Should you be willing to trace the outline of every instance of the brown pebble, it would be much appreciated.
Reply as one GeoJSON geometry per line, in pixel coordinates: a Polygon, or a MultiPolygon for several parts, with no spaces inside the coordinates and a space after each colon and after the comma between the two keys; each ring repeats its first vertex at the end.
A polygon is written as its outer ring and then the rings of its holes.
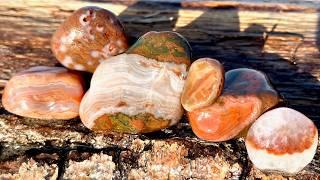
{"type": "Polygon", "coordinates": [[[111,12],[105,9],[97,7],[84,7],[74,12],[64,23],[61,24],[61,25],[53,35],[51,43],[51,48],[58,61],[66,67],[71,69],[83,71],[93,72],[100,63],[108,58],[119,54],[127,50],[128,44],[124,29],[117,17],[111,12]]]}

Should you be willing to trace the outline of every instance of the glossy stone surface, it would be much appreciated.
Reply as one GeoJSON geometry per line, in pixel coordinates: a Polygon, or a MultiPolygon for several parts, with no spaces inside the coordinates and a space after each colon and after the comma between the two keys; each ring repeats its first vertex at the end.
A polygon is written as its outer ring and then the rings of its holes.
{"type": "Polygon", "coordinates": [[[255,121],[263,112],[277,104],[279,100],[277,93],[272,87],[269,82],[266,75],[259,71],[251,69],[241,68],[228,71],[225,75],[225,83],[222,95],[211,105],[207,107],[197,109],[188,113],[189,120],[193,131],[199,138],[210,141],[225,141],[233,138],[255,121]]]}
{"type": "Polygon", "coordinates": [[[190,45],[184,37],[179,34],[175,32],[167,31],[155,32],[157,31],[152,31],[145,34],[137,40],[137,42],[126,52],[129,54],[138,54],[148,58],[153,59],[164,62],[172,62],[176,64],[185,64],[188,66],[190,65],[191,53],[190,45]]]}
{"type": "Polygon", "coordinates": [[[208,58],[201,58],[192,63],[188,73],[187,79],[184,88],[181,98],[181,102],[183,106],[187,111],[191,111],[200,108],[205,107],[212,104],[222,92],[224,81],[224,69],[220,62],[214,59],[208,58]]]}
{"type": "Polygon", "coordinates": [[[297,173],[301,170],[308,164],[311,162],[316,152],[318,141],[318,130],[312,121],[307,117],[298,111],[288,108],[278,108],[267,112],[258,118],[249,129],[246,140],[246,146],[249,157],[255,166],[261,170],[270,171],[278,171],[287,174],[293,174],[297,173]]]}
{"type": "Polygon", "coordinates": [[[126,51],[128,47],[127,39],[122,25],[115,15],[110,11],[97,7],[83,7],[75,12],[63,22],[54,34],[51,43],[51,48],[54,54],[61,64],[68,68],[83,71],[93,72],[100,63],[102,61],[126,51]]]}
{"type": "Polygon", "coordinates": [[[78,116],[80,102],[84,93],[83,85],[83,81],[80,75],[74,72],[72,72],[62,67],[55,67],[37,66],[19,73],[12,77],[7,84],[4,90],[2,98],[2,103],[5,109],[10,112],[22,116],[43,119],[70,119],[78,116]]]}
{"type": "Polygon", "coordinates": [[[113,131],[129,133],[141,133],[155,131],[176,124],[181,118],[183,113],[183,109],[180,102],[180,98],[187,72],[187,66],[184,64],[177,64],[170,62],[164,62],[153,60],[137,54],[122,54],[103,62],[97,69],[92,77],[90,89],[86,94],[81,103],[80,110],[80,117],[85,126],[96,131],[113,131]]]}

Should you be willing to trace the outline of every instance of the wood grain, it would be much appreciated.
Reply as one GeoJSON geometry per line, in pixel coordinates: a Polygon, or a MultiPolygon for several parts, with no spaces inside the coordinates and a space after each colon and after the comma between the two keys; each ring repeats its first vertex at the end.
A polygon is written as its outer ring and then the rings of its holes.
{"type": "MultiPolygon", "coordinates": [[[[50,50],[50,39],[52,34],[62,21],[75,10],[86,5],[94,5],[106,8],[117,14],[122,21],[132,44],[137,38],[146,32],[153,30],[174,30],[185,36],[189,41],[192,47],[194,60],[201,57],[210,57],[220,60],[227,70],[242,67],[254,68],[265,72],[270,78],[272,83],[279,92],[283,98],[283,104],[302,112],[312,119],[320,128],[320,60],[319,49],[320,39],[318,9],[319,5],[309,5],[316,1],[311,1],[305,4],[299,3],[287,3],[283,0],[278,4],[261,4],[253,1],[236,3],[232,2],[232,6],[205,5],[180,3],[138,2],[134,1],[113,3],[98,1],[94,2],[69,0],[71,1],[53,0],[48,2],[32,0],[24,1],[15,0],[11,1],[0,1],[0,77],[2,85],[17,72],[32,66],[41,65],[54,66],[58,64],[50,50]]],[[[59,178],[63,177],[63,172],[69,161],[68,155],[70,151],[95,153],[100,152],[111,153],[114,159],[119,159],[115,179],[131,176],[137,178],[136,174],[140,172],[147,172],[154,164],[144,165],[134,162],[146,156],[152,157],[154,151],[165,151],[158,148],[158,143],[164,143],[170,145],[177,143],[177,147],[187,148],[188,154],[181,159],[193,161],[201,156],[207,160],[219,154],[230,169],[238,163],[240,174],[234,173],[226,178],[240,178],[244,179],[282,177],[277,174],[264,174],[254,168],[248,159],[241,139],[223,143],[205,143],[195,137],[185,119],[175,127],[160,132],[143,135],[121,135],[115,134],[103,135],[92,132],[84,128],[77,119],[61,124],[54,122],[48,125],[44,121],[23,118],[10,114],[1,107],[0,112],[0,159],[4,162],[19,156],[33,157],[40,153],[58,153],[59,178]],[[141,150],[137,151],[135,141],[142,140],[145,144],[141,150]]],[[[320,157],[318,148],[317,156],[307,168],[294,178],[305,179],[316,179],[320,177],[320,157]]]]}

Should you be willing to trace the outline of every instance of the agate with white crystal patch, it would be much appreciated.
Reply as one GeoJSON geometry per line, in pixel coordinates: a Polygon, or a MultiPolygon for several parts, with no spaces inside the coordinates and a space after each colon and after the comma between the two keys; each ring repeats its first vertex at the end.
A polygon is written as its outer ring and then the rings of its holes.
{"type": "Polygon", "coordinates": [[[277,108],[262,115],[251,127],[248,132],[246,140],[246,146],[248,153],[250,159],[257,168],[266,171],[278,171],[287,174],[293,174],[297,173],[301,170],[308,164],[311,162],[316,152],[318,141],[318,132],[316,127],[310,119],[298,111],[288,108],[277,108]]]}

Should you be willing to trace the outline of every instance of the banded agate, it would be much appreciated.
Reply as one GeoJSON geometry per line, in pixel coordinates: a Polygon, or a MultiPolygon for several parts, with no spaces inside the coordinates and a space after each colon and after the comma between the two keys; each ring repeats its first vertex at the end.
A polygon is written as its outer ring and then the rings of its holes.
{"type": "Polygon", "coordinates": [[[79,110],[80,102],[84,93],[83,82],[82,77],[78,74],[61,67],[53,67],[37,66],[21,72],[12,77],[6,85],[2,98],[2,102],[5,109],[11,113],[26,117],[44,119],[70,119],[78,116],[79,110]]]}
{"type": "Polygon", "coordinates": [[[51,48],[54,54],[61,64],[68,68],[81,71],[93,72],[99,64],[102,61],[126,51],[128,47],[128,44],[124,29],[120,22],[114,14],[108,10],[97,7],[90,7],[84,7],[76,11],[61,24],[54,34],[51,41],[51,48]]]}
{"type": "Polygon", "coordinates": [[[243,68],[228,71],[225,76],[225,84],[222,95],[211,105],[188,112],[189,119],[193,132],[202,139],[210,141],[225,141],[234,138],[247,128],[264,112],[278,103],[279,99],[277,92],[272,87],[265,74],[256,70],[243,68]]]}
{"type": "Polygon", "coordinates": [[[180,98],[187,72],[187,64],[176,64],[172,62],[161,62],[153,59],[149,59],[143,56],[135,54],[123,54],[111,58],[106,61],[102,62],[93,75],[90,88],[81,102],[80,111],[80,117],[85,126],[92,130],[105,131],[113,131],[129,133],[138,133],[155,131],[176,124],[180,119],[183,113],[182,107],[180,103],[180,98]]]}
{"type": "Polygon", "coordinates": [[[288,108],[278,108],[265,113],[256,120],[250,128],[247,135],[246,142],[245,142],[248,154],[250,159],[257,168],[266,171],[275,171],[291,175],[297,173],[310,163],[315,155],[318,143],[318,132],[317,128],[311,120],[303,114],[295,110],[288,108]]]}
{"type": "Polygon", "coordinates": [[[98,67],[93,76],[90,89],[86,94],[81,103],[80,110],[80,116],[82,121],[87,127],[96,131],[113,131],[127,133],[143,133],[155,131],[174,125],[182,118],[183,110],[180,102],[180,98],[191,57],[191,53],[190,46],[184,37],[177,33],[168,31],[157,32],[153,31],[145,34],[124,54],[116,56],[105,61],[98,67]]]}
{"type": "Polygon", "coordinates": [[[219,97],[222,91],[224,82],[224,69],[220,62],[214,59],[208,58],[200,58],[191,64],[188,74],[186,82],[182,93],[181,100],[182,106],[188,111],[192,111],[196,109],[210,105],[219,97]]]}

